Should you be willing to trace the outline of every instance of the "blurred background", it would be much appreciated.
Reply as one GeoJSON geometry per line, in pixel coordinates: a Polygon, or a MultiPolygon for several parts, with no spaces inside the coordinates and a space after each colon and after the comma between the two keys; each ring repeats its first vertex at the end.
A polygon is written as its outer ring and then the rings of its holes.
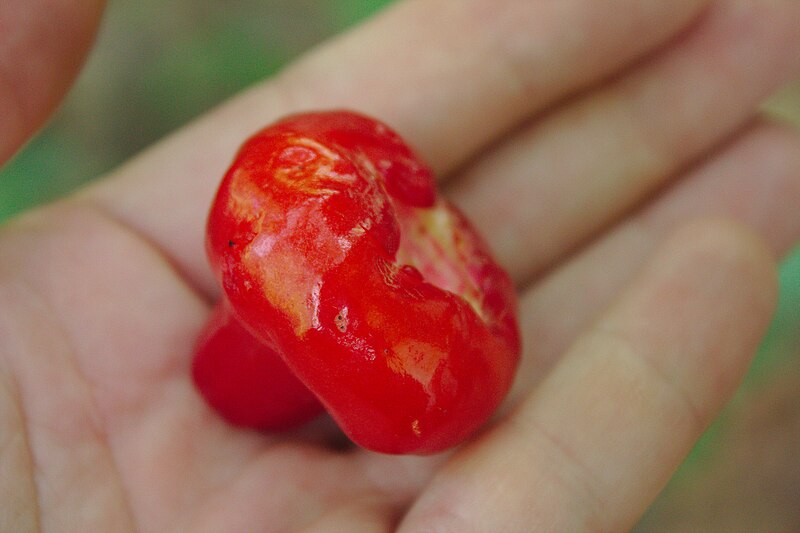
{"type": "MultiPolygon", "coordinates": [[[[392,0],[186,0],[141,0],[133,2],[111,2],[94,53],[56,118],[0,173],[0,220],[30,206],[63,195],[89,179],[94,178],[237,91],[268,76],[307,49],[386,6],[392,0]]],[[[787,509],[800,509],[800,420],[800,246],[783,263],[781,270],[781,298],[778,312],[740,394],[709,431],[640,526],[641,530],[682,530],[711,527],[731,531],[800,530],[800,510],[796,511],[794,525],[784,517],[787,509]]],[[[796,83],[767,103],[765,111],[800,126],[800,83],[796,83]]]]}
{"type": "Polygon", "coordinates": [[[386,0],[175,0],[168,2],[152,0],[110,2],[93,52],[85,68],[56,117],[0,174],[0,219],[28,206],[62,195],[89,179],[96,177],[239,90],[270,75],[287,62],[325,38],[346,28],[391,2],[386,0]]]}

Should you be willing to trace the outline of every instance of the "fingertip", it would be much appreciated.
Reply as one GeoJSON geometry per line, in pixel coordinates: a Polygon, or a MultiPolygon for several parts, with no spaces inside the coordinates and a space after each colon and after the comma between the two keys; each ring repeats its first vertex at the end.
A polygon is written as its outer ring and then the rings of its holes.
{"type": "Polygon", "coordinates": [[[70,0],[16,0],[0,4],[0,95],[0,116],[5,117],[0,127],[0,165],[8,160],[46,120],[60,102],[77,75],[94,39],[105,5],[105,0],[92,0],[77,2],[70,0]]]}
{"type": "Polygon", "coordinates": [[[743,378],[773,315],[777,300],[777,268],[773,253],[758,234],[747,227],[726,218],[708,218],[687,222],[664,241],[629,294],[627,310],[621,316],[640,322],[640,341],[650,345],[673,346],[672,356],[661,358],[658,364],[694,392],[693,403],[706,412],[713,413],[733,394],[743,378]],[[694,360],[686,359],[685,353],[698,352],[694,360]]]}
{"type": "Polygon", "coordinates": [[[678,261],[685,267],[697,271],[697,275],[726,280],[730,283],[729,290],[740,290],[743,296],[754,305],[753,311],[761,310],[763,314],[771,314],[777,300],[777,261],[771,248],[757,232],[745,225],[725,217],[708,217],[687,222],[676,230],[668,238],[654,261],[668,257],[670,261],[678,261]]]}

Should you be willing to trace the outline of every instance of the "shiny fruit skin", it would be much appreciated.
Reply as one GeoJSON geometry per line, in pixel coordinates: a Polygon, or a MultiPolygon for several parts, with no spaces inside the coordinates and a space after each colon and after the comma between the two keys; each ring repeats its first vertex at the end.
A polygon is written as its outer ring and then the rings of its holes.
{"type": "Polygon", "coordinates": [[[210,261],[233,311],[251,333],[278,352],[291,370],[318,398],[348,436],[362,447],[386,453],[433,453],[459,444],[484,423],[503,399],[512,382],[520,351],[514,286],[467,220],[447,201],[437,196],[432,173],[387,125],[355,113],[340,111],[294,115],[266,128],[247,141],[224,178],[210,211],[207,245],[210,261]]]}
{"type": "Polygon", "coordinates": [[[192,371],[194,382],[208,403],[231,424],[242,427],[270,431],[281,431],[301,425],[322,414],[324,409],[317,399],[291,372],[276,351],[251,335],[232,314],[226,303],[222,301],[215,309],[198,340],[193,361],[192,371]]]}

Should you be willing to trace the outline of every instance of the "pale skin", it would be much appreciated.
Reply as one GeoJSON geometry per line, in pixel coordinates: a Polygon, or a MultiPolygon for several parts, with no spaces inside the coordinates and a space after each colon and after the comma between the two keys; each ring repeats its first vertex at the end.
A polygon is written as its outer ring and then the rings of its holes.
{"type": "MultiPolygon", "coordinates": [[[[772,314],[776,295],[775,261],[800,239],[800,140],[792,129],[757,118],[757,104],[800,71],[800,4],[794,0],[589,0],[527,2],[507,0],[408,0],[311,53],[276,77],[227,102],[76,195],[20,216],[0,229],[0,531],[454,531],[618,531],[632,528],[741,380],[772,314]],[[342,445],[342,436],[326,421],[290,435],[262,435],[229,427],[204,405],[188,377],[192,343],[218,294],[203,252],[203,222],[213,191],[238,144],[256,129],[294,110],[347,107],[376,116],[395,127],[442,176],[443,189],[475,222],[519,285],[524,351],[519,376],[503,412],[471,442],[452,453],[423,458],[382,456],[342,445]]],[[[97,0],[11,0],[0,4],[0,159],[7,160],[50,114],[78,70],[104,6],[97,0]]]]}

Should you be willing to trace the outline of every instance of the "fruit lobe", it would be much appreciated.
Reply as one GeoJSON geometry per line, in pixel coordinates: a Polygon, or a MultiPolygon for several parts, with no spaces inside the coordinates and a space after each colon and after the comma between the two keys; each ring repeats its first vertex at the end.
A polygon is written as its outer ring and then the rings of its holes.
{"type": "Polygon", "coordinates": [[[258,340],[276,349],[291,370],[322,403],[348,436],[363,447],[389,453],[432,453],[460,443],[486,421],[510,388],[520,350],[513,285],[468,221],[447,201],[437,196],[432,173],[388,127],[367,117],[343,111],[294,115],[256,134],[244,145],[223,180],[209,215],[207,246],[210,260],[234,314],[258,340]]]}
{"type": "Polygon", "coordinates": [[[288,368],[277,352],[253,337],[234,316],[226,303],[222,302],[215,309],[198,340],[192,367],[194,381],[201,390],[207,402],[230,423],[243,427],[274,431],[285,430],[309,421],[322,413],[324,409],[317,399],[288,368]]]}

